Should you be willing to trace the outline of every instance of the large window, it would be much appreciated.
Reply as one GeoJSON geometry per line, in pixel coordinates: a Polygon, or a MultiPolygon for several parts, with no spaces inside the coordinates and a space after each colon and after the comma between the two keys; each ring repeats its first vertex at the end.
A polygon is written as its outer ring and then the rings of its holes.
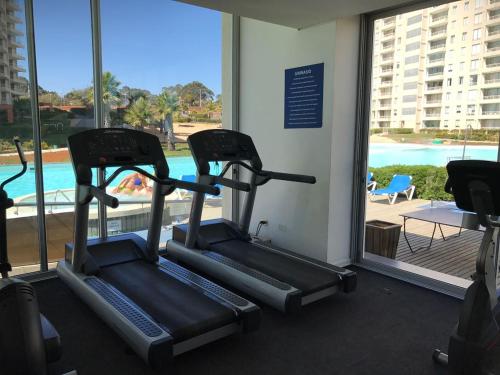
{"type": "MultiPolygon", "coordinates": [[[[38,73],[38,94],[42,147],[44,197],[45,205],[48,258],[51,266],[55,266],[55,262],[63,256],[65,243],[72,241],[73,231],[75,191],[75,179],[67,147],[67,137],[77,132],[95,127],[92,94],[92,48],[90,6],[88,0],[78,0],[69,2],[64,0],[34,0],[37,67],[38,73]]],[[[97,212],[93,203],[90,218],[90,235],[97,235],[97,212]]],[[[35,195],[35,191],[31,191],[23,200],[31,201],[35,195]]]]}
{"type": "Polygon", "coordinates": [[[15,267],[24,266],[16,270],[19,272],[34,271],[38,270],[39,256],[36,196],[32,196],[28,205],[20,204],[26,196],[35,191],[35,179],[33,130],[28,83],[26,42],[26,32],[23,1],[8,0],[0,2],[0,182],[4,180],[21,170],[21,166],[15,152],[13,137],[18,136],[21,140],[29,163],[27,172],[20,178],[7,185],[6,190],[9,196],[14,199],[15,206],[7,211],[7,228],[9,256],[11,264],[15,267]]]}
{"type": "MultiPolygon", "coordinates": [[[[128,2],[118,6],[115,1],[103,0],[101,4],[102,30],[104,126],[132,128],[157,135],[164,148],[172,177],[187,180],[195,180],[196,168],[186,141],[189,135],[200,130],[220,128],[222,111],[221,94],[221,13],[172,1],[149,0],[142,2],[128,2]]],[[[151,180],[128,173],[122,173],[115,182],[113,190],[122,196],[121,210],[108,209],[108,231],[112,234],[127,230],[143,230],[147,228],[151,201],[151,180]]],[[[168,230],[171,224],[188,220],[192,194],[186,191],[178,190],[166,197],[163,219],[164,228],[168,230]]],[[[220,217],[222,213],[222,198],[208,196],[204,209],[204,218],[220,217]]]]}
{"type": "MultiPolygon", "coordinates": [[[[222,42],[222,18],[221,13],[173,1],[151,0],[144,2],[121,2],[101,0],[100,23],[97,11],[93,17],[90,0],[34,0],[34,25],[26,25],[22,0],[5,0],[0,2],[0,182],[20,168],[14,155],[13,136],[21,137],[29,162],[28,173],[7,188],[16,205],[8,213],[9,253],[14,266],[26,266],[16,272],[37,271],[40,266],[40,254],[47,255],[49,268],[63,256],[65,243],[71,241],[73,233],[75,180],[67,148],[67,137],[77,132],[97,127],[116,127],[131,128],[156,135],[162,144],[169,162],[171,176],[189,181],[196,179],[196,169],[186,141],[189,135],[199,130],[220,128],[222,120],[221,77],[222,42]],[[38,88],[29,90],[28,51],[29,35],[33,35],[35,51],[38,88]],[[102,100],[94,104],[94,72],[102,72],[102,100]],[[39,124],[31,113],[32,96],[37,92],[39,124]],[[101,43],[102,67],[95,58],[98,44],[92,44],[93,37],[101,43]],[[103,124],[96,124],[94,108],[102,107],[103,124]],[[34,164],[35,155],[41,155],[41,165],[34,164]],[[40,143],[34,135],[34,129],[40,133],[40,143]]],[[[91,203],[88,236],[99,236],[103,227],[111,235],[127,231],[143,232],[148,227],[152,182],[142,177],[124,173],[109,187],[110,193],[119,194],[120,208],[101,215],[96,202],[91,203]],[[107,226],[102,220],[107,215],[107,226]]],[[[166,198],[163,238],[167,240],[171,224],[187,221],[193,195],[186,191],[177,191],[166,198]]],[[[222,216],[222,197],[207,196],[203,218],[213,218],[222,216]]],[[[213,165],[213,173],[221,166],[213,165]]]]}
{"type": "MultiPolygon", "coordinates": [[[[452,196],[443,191],[447,175],[445,165],[452,159],[476,159],[497,160],[500,129],[500,80],[496,78],[500,73],[500,56],[495,45],[483,56],[487,42],[482,42],[483,30],[489,35],[496,32],[495,25],[491,24],[474,9],[468,9],[463,1],[453,3],[396,14],[399,23],[389,25],[384,21],[395,16],[389,13],[386,18],[374,19],[372,24],[371,89],[371,96],[367,110],[370,115],[367,194],[369,198],[366,203],[365,259],[399,269],[412,270],[423,275],[445,280],[450,284],[466,285],[474,269],[475,259],[482,235],[480,231],[460,227],[460,212],[454,204],[452,196]],[[426,21],[421,24],[421,42],[417,45],[387,54],[380,40],[390,27],[392,38],[414,32],[414,26],[408,30],[413,21],[420,18],[426,21]],[[383,70],[389,57],[392,65],[400,65],[405,74],[396,79],[393,72],[383,70]],[[472,51],[462,56],[458,69],[454,68],[457,62],[452,53],[455,48],[472,51]],[[465,38],[452,42],[454,36],[472,34],[472,40],[465,38]],[[460,19],[453,28],[445,27],[460,19]],[[457,11],[451,13],[452,5],[457,5],[457,11]],[[469,24],[468,19],[474,19],[474,25],[469,24]],[[412,59],[418,54],[422,59],[412,59]]],[[[384,43],[390,43],[390,39],[384,38],[384,43]]]]}

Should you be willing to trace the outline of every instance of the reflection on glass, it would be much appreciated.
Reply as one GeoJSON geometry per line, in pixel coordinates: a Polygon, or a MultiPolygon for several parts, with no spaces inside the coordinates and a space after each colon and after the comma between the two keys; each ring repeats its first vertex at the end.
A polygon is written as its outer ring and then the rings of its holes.
{"type": "Polygon", "coordinates": [[[14,207],[7,210],[7,228],[9,259],[13,267],[25,266],[14,270],[14,274],[39,270],[39,253],[38,246],[36,198],[32,197],[32,207],[26,207],[23,203],[23,196],[35,190],[35,178],[33,160],[33,139],[32,118],[28,88],[28,81],[26,51],[26,36],[23,1],[5,0],[0,2],[0,182],[20,171],[21,167],[12,139],[16,136],[20,137],[29,162],[27,174],[7,185],[6,190],[10,198],[14,199],[14,207]]]}
{"type": "MultiPolygon", "coordinates": [[[[172,1],[149,0],[145,2],[126,2],[117,6],[116,2],[106,0],[101,2],[103,73],[104,126],[130,128],[156,135],[162,144],[170,169],[170,176],[189,181],[195,179],[196,169],[186,141],[188,136],[197,131],[221,127],[222,100],[220,95],[221,89],[221,15],[217,12],[172,1]],[[131,20],[135,26],[130,28],[131,20]]],[[[132,173],[122,173],[111,186],[111,190],[119,190],[120,208],[107,210],[109,235],[132,230],[139,231],[147,229],[150,211],[152,181],[132,173]]],[[[187,221],[191,205],[192,193],[178,190],[166,197],[163,219],[164,229],[169,229],[171,224],[187,221]]],[[[205,205],[204,218],[220,217],[222,213],[222,198],[210,197],[205,205]]]]}
{"type": "MultiPolygon", "coordinates": [[[[94,127],[94,117],[92,90],[92,57],[90,8],[88,0],[65,1],[61,0],[34,0],[36,46],[39,92],[39,104],[43,157],[43,170],[48,256],[49,262],[54,262],[63,257],[65,244],[72,240],[74,215],[74,195],[75,181],[67,147],[67,137],[71,135],[94,127]]],[[[96,204],[90,212],[90,232],[95,231],[97,227],[97,213],[96,204]]],[[[35,192],[26,193],[28,201],[35,192]]]]}

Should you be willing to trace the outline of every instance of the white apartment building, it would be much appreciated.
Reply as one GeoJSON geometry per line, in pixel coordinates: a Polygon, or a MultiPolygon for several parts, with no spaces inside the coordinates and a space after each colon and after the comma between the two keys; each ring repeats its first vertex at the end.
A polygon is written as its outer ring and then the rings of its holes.
{"type": "Polygon", "coordinates": [[[370,119],[370,128],[411,128],[417,132],[421,129],[437,128],[450,130],[470,128],[477,129],[500,129],[500,0],[464,0],[383,19],[375,21],[374,38],[372,88],[370,119]]]}
{"type": "Polygon", "coordinates": [[[24,22],[16,14],[20,9],[14,0],[0,0],[0,110],[7,114],[7,118],[12,122],[12,103],[15,98],[27,94],[27,82],[25,78],[18,75],[26,70],[18,65],[18,61],[25,58],[18,53],[17,49],[24,47],[19,39],[24,35],[23,32],[16,28],[16,25],[24,22]]]}

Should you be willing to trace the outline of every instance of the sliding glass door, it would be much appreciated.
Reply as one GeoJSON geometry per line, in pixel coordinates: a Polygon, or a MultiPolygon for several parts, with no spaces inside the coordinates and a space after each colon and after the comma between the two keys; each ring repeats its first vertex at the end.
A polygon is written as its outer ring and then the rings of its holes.
{"type": "Polygon", "coordinates": [[[461,225],[462,212],[454,206],[453,197],[443,190],[447,176],[445,166],[450,160],[467,159],[497,160],[500,129],[500,95],[496,94],[500,87],[500,67],[495,62],[500,53],[497,44],[500,40],[495,12],[500,8],[500,1],[457,1],[433,7],[404,9],[370,17],[368,28],[369,64],[366,68],[370,81],[370,91],[365,104],[367,125],[364,131],[369,133],[368,149],[364,154],[367,161],[366,180],[362,187],[365,197],[364,260],[382,265],[387,269],[404,270],[455,285],[467,286],[475,266],[475,260],[482,235],[480,228],[466,228],[461,225]]]}

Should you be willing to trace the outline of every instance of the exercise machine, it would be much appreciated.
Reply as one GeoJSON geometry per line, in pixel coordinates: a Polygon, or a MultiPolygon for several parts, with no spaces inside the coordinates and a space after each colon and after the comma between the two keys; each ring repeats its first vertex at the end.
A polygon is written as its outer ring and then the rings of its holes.
{"type": "Polygon", "coordinates": [[[0,285],[0,370],[4,374],[47,375],[47,364],[59,359],[61,355],[61,344],[59,334],[50,322],[40,313],[37,297],[33,285],[19,278],[8,277],[12,269],[8,259],[7,228],[7,210],[15,205],[5,190],[6,185],[21,177],[27,171],[27,162],[19,139],[15,138],[14,142],[22,167],[20,172],[7,179],[0,184],[0,272],[1,276],[0,285]]]}
{"type": "Polygon", "coordinates": [[[498,239],[500,224],[500,163],[488,161],[470,160],[451,161],[447,166],[448,176],[445,190],[453,195],[458,208],[475,213],[479,222],[485,229],[476,261],[476,270],[473,276],[473,282],[467,289],[457,324],[449,340],[448,355],[436,349],[433,354],[433,359],[440,364],[447,365],[451,375],[482,375],[491,374],[487,368],[485,359],[489,351],[496,346],[499,336],[500,313],[497,295],[498,239]]]}
{"type": "Polygon", "coordinates": [[[176,225],[173,229],[173,239],[167,242],[167,254],[239,291],[243,292],[286,313],[298,311],[302,306],[332,295],[339,290],[350,292],[356,289],[356,274],[349,270],[331,265],[270,244],[263,241],[253,240],[249,233],[249,229],[257,188],[272,179],[286,181],[314,184],[317,180],[311,176],[266,171],[262,169],[262,162],[250,136],[235,131],[219,129],[200,131],[188,137],[188,142],[198,170],[197,182],[202,184],[219,185],[246,192],[246,200],[243,206],[239,225],[229,220],[221,219],[201,221],[205,195],[201,192],[194,192],[189,224],[176,225]],[[250,175],[249,183],[242,182],[223,177],[231,167],[240,167],[247,170],[250,175]],[[210,162],[227,162],[219,175],[210,175],[210,162]]]}
{"type": "Polygon", "coordinates": [[[176,180],[169,177],[169,169],[160,142],[153,134],[128,129],[92,129],[68,137],[68,146],[76,178],[74,242],[66,245],[65,259],[58,263],[57,270],[59,277],[107,323],[145,361],[154,369],[162,369],[168,366],[174,356],[226,336],[239,332],[249,332],[258,328],[260,321],[260,310],[256,305],[188,270],[170,261],[159,257],[158,251],[165,197],[177,188],[218,195],[220,189],[210,186],[176,180]],[[154,181],[147,241],[132,232],[104,238],[87,240],[89,204],[94,197],[108,207],[116,208],[119,204],[118,198],[106,194],[106,188],[123,171],[135,171],[154,181]],[[92,168],[106,169],[111,167],[119,167],[99,186],[92,185],[92,168]],[[137,166],[153,166],[153,175],[137,166]]]}

